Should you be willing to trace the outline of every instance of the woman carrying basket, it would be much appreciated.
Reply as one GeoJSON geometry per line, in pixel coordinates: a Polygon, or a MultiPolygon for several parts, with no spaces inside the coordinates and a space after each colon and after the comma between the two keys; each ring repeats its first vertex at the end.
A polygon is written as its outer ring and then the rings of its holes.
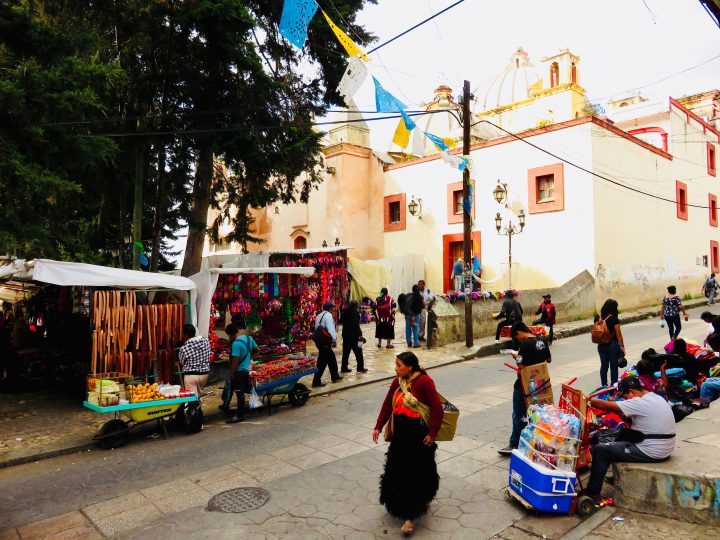
{"type": "Polygon", "coordinates": [[[397,377],[392,383],[380,411],[373,434],[373,441],[377,443],[383,426],[390,421],[385,438],[390,441],[384,472],[381,476],[380,491],[380,501],[391,515],[404,520],[401,531],[406,534],[413,533],[415,520],[426,513],[429,505],[436,495],[439,485],[435,455],[437,447],[435,440],[443,419],[442,403],[433,381],[421,367],[415,354],[408,351],[397,356],[395,369],[397,377]]]}

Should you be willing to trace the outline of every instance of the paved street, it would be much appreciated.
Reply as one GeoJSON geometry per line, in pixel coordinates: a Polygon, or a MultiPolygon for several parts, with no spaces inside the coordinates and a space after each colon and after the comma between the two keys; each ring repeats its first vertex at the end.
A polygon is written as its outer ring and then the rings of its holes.
{"type": "MultiPolygon", "coordinates": [[[[387,516],[377,500],[378,477],[383,467],[385,446],[375,446],[370,438],[374,420],[388,385],[385,381],[314,399],[299,409],[284,407],[272,416],[254,415],[241,425],[209,424],[203,433],[194,436],[176,435],[168,439],[139,439],[116,451],[92,451],[0,470],[0,531],[0,539],[49,537],[54,531],[64,538],[92,538],[115,534],[122,538],[220,538],[255,537],[350,538],[399,537],[399,522],[387,516]],[[269,490],[272,499],[259,509],[240,514],[211,513],[204,509],[211,495],[238,486],[261,486],[269,490]]],[[[530,536],[522,526],[526,513],[503,498],[507,463],[495,451],[506,444],[509,433],[510,403],[513,373],[502,365],[505,358],[495,356],[433,369],[431,373],[441,391],[463,411],[456,440],[439,444],[438,459],[442,485],[428,515],[417,524],[416,538],[490,538],[501,533],[505,539],[530,536]],[[502,533],[512,525],[519,527],[511,536],[502,533]]],[[[587,334],[555,342],[551,372],[555,384],[579,376],[578,386],[589,392],[599,384],[597,354],[587,334]]],[[[628,356],[632,360],[648,347],[660,348],[668,339],[655,318],[624,327],[628,356]]],[[[532,533],[556,538],[579,521],[564,517],[534,521],[532,533]]],[[[692,320],[684,325],[683,337],[701,339],[706,325],[697,318],[702,308],[691,310],[692,320]]]]}

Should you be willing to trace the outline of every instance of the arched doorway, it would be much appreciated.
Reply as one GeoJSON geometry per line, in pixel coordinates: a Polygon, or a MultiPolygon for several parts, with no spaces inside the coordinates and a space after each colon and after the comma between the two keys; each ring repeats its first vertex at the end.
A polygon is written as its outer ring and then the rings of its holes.
{"type": "Polygon", "coordinates": [[[307,240],[305,236],[300,235],[294,238],[294,249],[306,249],[307,247],[307,240]]]}

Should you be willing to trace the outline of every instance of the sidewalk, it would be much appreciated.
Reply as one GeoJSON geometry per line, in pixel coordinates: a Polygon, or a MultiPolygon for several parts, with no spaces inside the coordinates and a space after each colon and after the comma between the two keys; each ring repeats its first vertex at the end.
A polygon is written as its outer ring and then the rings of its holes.
{"type": "MultiPolygon", "coordinates": [[[[0,468],[96,448],[92,437],[111,416],[92,412],[82,407],[81,401],[62,396],[56,396],[44,393],[28,394],[0,394],[0,468]]],[[[327,385],[318,393],[313,392],[312,397],[325,395],[347,389],[394,378],[395,355],[408,349],[404,339],[404,319],[397,317],[394,349],[377,349],[374,337],[374,323],[363,325],[363,333],[369,339],[363,349],[367,373],[359,374],[355,372],[345,374],[341,382],[327,385]]],[[[429,369],[465,361],[473,358],[493,355],[506,346],[507,341],[496,344],[492,336],[476,338],[469,349],[462,341],[431,349],[413,349],[419,356],[424,367],[429,369]]],[[[555,337],[559,339],[590,332],[592,319],[562,323],[555,326],[555,337]]],[[[221,388],[210,387],[216,394],[203,400],[206,423],[218,422],[224,418],[219,410],[221,388]]],[[[653,317],[657,307],[621,313],[621,321],[625,324],[653,317]]],[[[689,308],[704,305],[704,300],[694,300],[684,304],[689,308]]],[[[342,350],[340,342],[335,350],[339,365],[342,350]]],[[[308,353],[316,353],[314,346],[311,342],[308,347],[308,353]]],[[[351,369],[355,367],[355,359],[351,352],[350,363],[351,369]]],[[[309,377],[301,381],[309,387],[312,381],[309,377]]],[[[326,371],[324,379],[329,382],[329,375],[326,371]]],[[[262,411],[255,414],[266,414],[262,411]]]]}

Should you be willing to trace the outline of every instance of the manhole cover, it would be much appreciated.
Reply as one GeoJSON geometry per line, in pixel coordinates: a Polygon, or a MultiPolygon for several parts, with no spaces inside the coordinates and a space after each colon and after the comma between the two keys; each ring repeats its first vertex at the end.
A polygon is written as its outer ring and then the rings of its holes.
{"type": "Polygon", "coordinates": [[[230,513],[240,513],[259,508],[268,502],[270,498],[270,494],[266,489],[255,487],[241,487],[222,492],[216,495],[210,499],[207,509],[211,511],[230,513]]]}

